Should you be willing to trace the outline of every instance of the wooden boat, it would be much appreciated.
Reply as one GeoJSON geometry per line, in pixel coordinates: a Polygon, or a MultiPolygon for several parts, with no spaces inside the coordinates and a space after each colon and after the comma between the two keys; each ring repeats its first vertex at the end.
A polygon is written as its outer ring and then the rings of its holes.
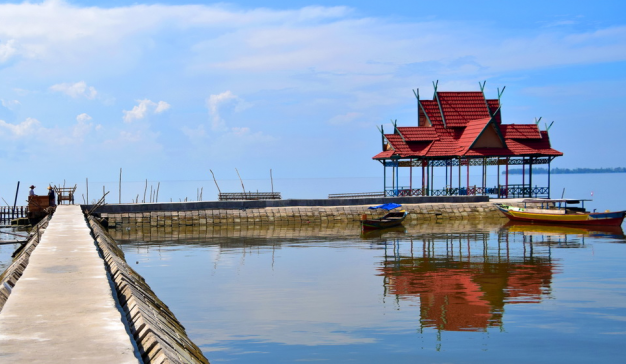
{"type": "Polygon", "coordinates": [[[365,230],[380,229],[392,227],[396,226],[401,225],[404,220],[408,214],[405,210],[401,210],[396,212],[390,212],[380,218],[372,219],[362,219],[361,221],[362,229],[365,230]]]}
{"type": "Polygon", "coordinates": [[[626,211],[609,212],[608,210],[604,212],[587,212],[584,207],[584,202],[589,200],[557,199],[525,199],[523,208],[499,204],[495,204],[501,212],[512,221],[528,222],[530,223],[580,225],[589,225],[620,226],[626,215],[626,211]],[[527,203],[540,204],[542,208],[527,208],[527,203]],[[570,205],[576,205],[582,203],[582,207],[575,207],[570,205]]]}

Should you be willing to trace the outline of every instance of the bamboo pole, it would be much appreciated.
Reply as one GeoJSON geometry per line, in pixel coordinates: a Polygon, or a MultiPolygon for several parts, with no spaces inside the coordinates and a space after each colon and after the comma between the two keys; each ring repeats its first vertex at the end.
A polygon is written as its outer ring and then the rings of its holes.
{"type": "Polygon", "coordinates": [[[272,170],[273,169],[270,169],[270,173],[271,185],[271,191],[273,195],[274,192],[273,181],[272,170]]]}
{"type": "Polygon", "coordinates": [[[121,197],[122,189],[121,185],[122,179],[122,168],[120,168],[120,172],[119,185],[119,204],[121,204],[121,197]]]}
{"type": "Polygon", "coordinates": [[[158,195],[160,186],[160,182],[158,182],[158,184],[156,194],[155,202],[158,202],[158,195]]]}
{"type": "Polygon", "coordinates": [[[213,177],[215,183],[218,190],[218,192],[221,196],[221,191],[214,175],[214,174],[210,168],[210,171],[213,177]]]}
{"type": "Polygon", "coordinates": [[[143,199],[143,203],[145,203],[146,194],[147,190],[147,182],[148,182],[146,178],[144,193],[143,199]]]}
{"type": "Polygon", "coordinates": [[[235,168],[241,183],[244,195],[244,199],[246,195],[246,191],[244,186],[243,181],[240,176],[238,171],[237,168],[235,168]]]}
{"type": "Polygon", "coordinates": [[[15,209],[17,201],[19,189],[20,184],[20,180],[19,182],[18,180],[17,185],[15,199],[14,203],[12,217],[15,212],[15,209]]]}

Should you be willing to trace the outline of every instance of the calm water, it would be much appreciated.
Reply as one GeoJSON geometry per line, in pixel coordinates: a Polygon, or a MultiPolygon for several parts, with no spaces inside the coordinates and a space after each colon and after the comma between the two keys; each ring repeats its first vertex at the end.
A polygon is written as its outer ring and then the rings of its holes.
{"type": "Polygon", "coordinates": [[[170,307],[211,362],[262,363],[307,361],[377,363],[482,363],[486,361],[514,363],[553,363],[623,362],[626,355],[626,266],[626,244],[622,230],[598,231],[580,229],[457,222],[447,224],[423,225],[361,237],[357,227],[326,229],[308,226],[302,229],[217,230],[175,233],[179,237],[163,236],[124,239],[118,237],[127,259],[170,307]]]}

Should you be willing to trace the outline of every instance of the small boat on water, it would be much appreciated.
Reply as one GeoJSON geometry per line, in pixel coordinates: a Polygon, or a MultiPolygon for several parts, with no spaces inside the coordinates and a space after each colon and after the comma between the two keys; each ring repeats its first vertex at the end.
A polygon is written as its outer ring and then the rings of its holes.
{"type": "Polygon", "coordinates": [[[538,223],[578,225],[589,225],[620,226],[626,215],[626,211],[587,212],[584,207],[584,202],[589,200],[559,199],[524,199],[524,208],[499,204],[495,204],[501,212],[512,221],[517,221],[533,223],[538,223]],[[526,208],[527,204],[540,204],[541,208],[526,208]],[[583,207],[573,206],[581,203],[583,207]]]}
{"type": "MultiPolygon", "coordinates": [[[[391,211],[382,217],[373,219],[367,219],[364,214],[361,221],[362,230],[367,230],[380,229],[392,227],[396,226],[401,225],[404,220],[408,214],[404,209],[399,211],[391,211]]],[[[392,210],[401,207],[401,205],[393,203],[390,203],[377,206],[369,207],[369,209],[379,209],[392,210]]]]}

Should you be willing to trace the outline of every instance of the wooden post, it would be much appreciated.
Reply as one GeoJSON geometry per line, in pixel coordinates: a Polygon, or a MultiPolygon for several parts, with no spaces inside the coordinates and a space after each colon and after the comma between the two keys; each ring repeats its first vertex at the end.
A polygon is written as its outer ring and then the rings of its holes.
{"type": "MultiPolygon", "coordinates": [[[[18,195],[20,183],[20,181],[18,181],[17,184],[16,193],[14,203],[12,216],[15,214],[16,206],[18,195]]],[[[11,217],[13,218],[15,217],[11,217]]]]}

